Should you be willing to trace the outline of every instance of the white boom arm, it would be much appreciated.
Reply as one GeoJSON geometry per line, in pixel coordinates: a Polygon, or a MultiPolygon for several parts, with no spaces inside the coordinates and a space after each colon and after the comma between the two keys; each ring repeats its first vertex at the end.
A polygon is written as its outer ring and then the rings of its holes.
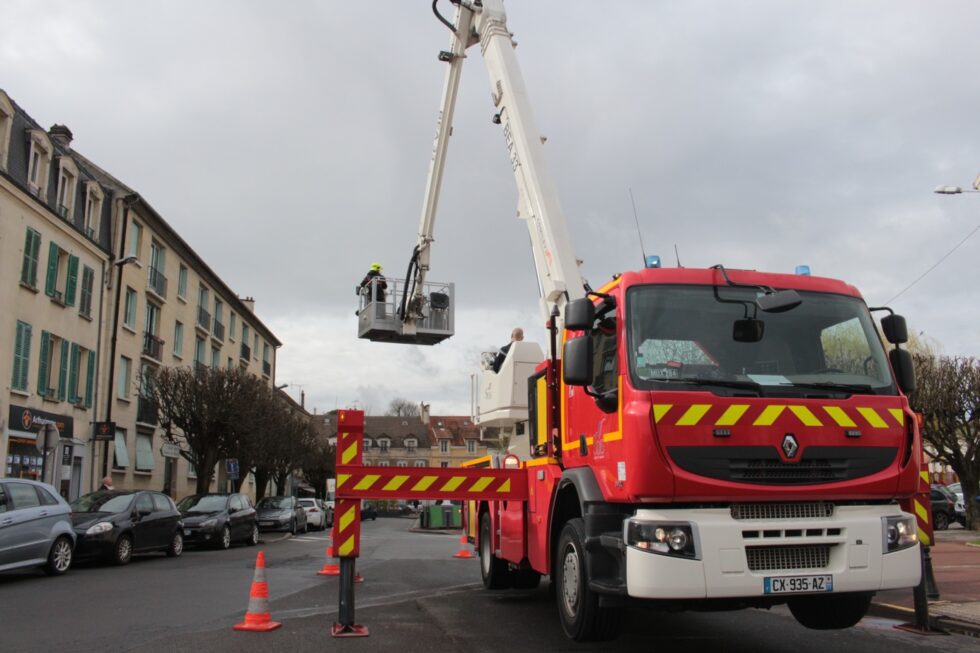
{"type": "Polygon", "coordinates": [[[466,48],[478,42],[490,77],[492,100],[496,111],[494,122],[501,124],[518,190],[518,216],[527,223],[539,286],[542,314],[547,320],[553,307],[558,307],[561,322],[565,301],[585,296],[584,286],[571,244],[562,210],[544,158],[542,140],[536,126],[522,75],[514,51],[516,45],[507,29],[503,0],[459,0],[449,52],[440,54],[440,59],[449,62],[437,127],[416,251],[412,258],[415,263],[415,290],[408,303],[404,326],[421,317],[420,308],[425,302],[420,290],[429,264],[429,246],[432,240],[436,209],[444,168],[458,86],[466,48]]]}

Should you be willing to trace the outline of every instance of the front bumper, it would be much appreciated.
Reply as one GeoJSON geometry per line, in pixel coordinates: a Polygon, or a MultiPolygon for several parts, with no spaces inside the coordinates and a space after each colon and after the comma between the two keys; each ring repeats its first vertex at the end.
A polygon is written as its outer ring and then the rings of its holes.
{"type": "Polygon", "coordinates": [[[76,542],[74,553],[75,559],[95,558],[108,557],[113,555],[117,538],[119,534],[114,530],[103,533],[92,535],[86,535],[84,531],[75,530],[76,542]]]}
{"type": "Polygon", "coordinates": [[[278,530],[289,530],[292,519],[291,517],[281,517],[279,518],[258,518],[257,522],[258,526],[261,531],[278,530]]]}
{"type": "Polygon", "coordinates": [[[691,523],[694,527],[698,559],[687,559],[626,547],[627,595],[647,599],[697,599],[758,597],[781,598],[764,592],[765,578],[807,575],[833,575],[833,593],[863,592],[912,587],[919,583],[921,568],[919,545],[883,555],[882,517],[903,514],[896,506],[836,506],[833,516],[816,519],[776,519],[736,520],[727,508],[683,510],[638,510],[636,518],[691,523]],[[826,561],[791,567],[804,549],[808,551],[820,549],[826,561]],[[777,568],[759,568],[759,563],[749,564],[748,548],[753,548],[753,558],[777,568]]]}
{"type": "Polygon", "coordinates": [[[222,529],[213,527],[203,528],[196,526],[190,526],[184,525],[183,530],[184,544],[188,546],[199,545],[203,545],[215,543],[220,537],[222,529]]]}

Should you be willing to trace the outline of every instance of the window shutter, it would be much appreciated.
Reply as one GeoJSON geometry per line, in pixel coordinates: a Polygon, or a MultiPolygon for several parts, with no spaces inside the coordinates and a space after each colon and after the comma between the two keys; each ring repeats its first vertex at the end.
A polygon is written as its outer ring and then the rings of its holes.
{"type": "Polygon", "coordinates": [[[34,287],[36,281],[36,244],[34,236],[36,232],[29,228],[26,231],[21,274],[21,282],[34,287]]]}
{"type": "Polygon", "coordinates": [[[63,402],[66,398],[66,392],[69,351],[69,342],[66,340],[61,340],[61,346],[60,365],[59,372],[57,394],[59,400],[63,402]]]}
{"type": "Polygon", "coordinates": [[[91,316],[91,310],[92,294],[94,282],[94,270],[87,266],[83,266],[82,283],[79,307],[80,313],[87,316],[91,316]]]}
{"type": "Polygon", "coordinates": [[[49,253],[45,292],[48,296],[53,297],[57,288],[57,282],[58,264],[60,249],[54,241],[49,244],[49,253]]]}
{"type": "Polygon", "coordinates": [[[86,385],[85,394],[85,403],[86,407],[91,408],[93,404],[93,391],[95,371],[95,357],[94,352],[90,351],[88,353],[88,364],[86,385]]]}
{"type": "Polygon", "coordinates": [[[78,381],[80,358],[80,351],[78,343],[71,343],[70,348],[70,361],[68,385],[68,401],[74,405],[79,402],[78,391],[78,381]]]}
{"type": "Polygon", "coordinates": [[[67,306],[74,306],[78,276],[78,271],[79,259],[75,256],[69,256],[67,272],[67,278],[64,301],[67,306]]]}
{"type": "Polygon", "coordinates": [[[32,328],[29,324],[19,321],[17,321],[12,384],[13,388],[26,391],[28,382],[28,370],[30,354],[32,328]]]}
{"type": "Polygon", "coordinates": [[[39,366],[37,388],[38,386],[38,393],[43,396],[47,395],[49,388],[49,368],[48,363],[50,352],[50,334],[46,331],[42,330],[39,366]]]}

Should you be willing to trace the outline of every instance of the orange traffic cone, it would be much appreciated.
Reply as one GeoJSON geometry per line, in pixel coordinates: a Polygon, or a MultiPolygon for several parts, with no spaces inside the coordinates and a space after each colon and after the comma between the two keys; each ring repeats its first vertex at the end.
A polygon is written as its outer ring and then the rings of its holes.
{"type": "Polygon", "coordinates": [[[465,534],[460,537],[461,548],[457,553],[452,556],[455,558],[462,558],[467,559],[476,557],[467,549],[467,544],[468,544],[466,535],[465,534]]]}
{"type": "Polygon", "coordinates": [[[271,621],[268,605],[268,586],[266,581],[264,552],[258,551],[253,581],[251,587],[248,606],[244,622],[234,625],[234,630],[243,631],[268,631],[278,628],[283,624],[271,621]]]}
{"type": "MultiPolygon", "coordinates": [[[[340,574],[339,565],[327,562],[318,573],[318,575],[325,576],[339,576],[340,574]]],[[[334,557],[333,549],[332,545],[326,549],[326,555],[328,560],[334,557]]]]}

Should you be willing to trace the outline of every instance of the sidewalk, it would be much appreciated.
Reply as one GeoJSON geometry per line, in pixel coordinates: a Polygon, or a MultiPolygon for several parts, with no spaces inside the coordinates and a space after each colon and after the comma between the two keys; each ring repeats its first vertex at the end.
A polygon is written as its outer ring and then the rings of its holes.
{"type": "MultiPolygon", "coordinates": [[[[954,528],[946,531],[936,532],[935,544],[930,551],[935,582],[940,595],[938,599],[929,599],[930,624],[936,628],[980,637],[980,547],[969,545],[973,541],[980,541],[980,532],[954,528]]],[[[875,596],[872,607],[873,613],[910,622],[914,621],[913,590],[892,590],[879,593],[875,596]]]]}

